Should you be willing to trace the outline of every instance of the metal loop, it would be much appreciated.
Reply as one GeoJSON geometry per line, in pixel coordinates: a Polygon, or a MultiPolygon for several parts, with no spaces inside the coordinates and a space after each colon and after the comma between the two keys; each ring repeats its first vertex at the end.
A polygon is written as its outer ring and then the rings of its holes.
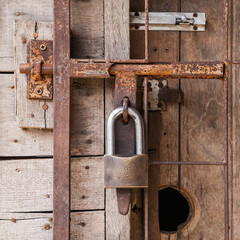
{"type": "MultiPolygon", "coordinates": [[[[144,154],[144,134],[144,125],[142,117],[136,109],[129,107],[128,108],[128,112],[130,116],[131,116],[135,123],[136,141],[136,154],[144,154]]],[[[123,107],[120,107],[113,110],[108,119],[107,124],[107,154],[112,156],[115,152],[115,146],[114,142],[115,136],[115,130],[114,126],[115,124],[115,120],[123,114],[123,107]]]]}

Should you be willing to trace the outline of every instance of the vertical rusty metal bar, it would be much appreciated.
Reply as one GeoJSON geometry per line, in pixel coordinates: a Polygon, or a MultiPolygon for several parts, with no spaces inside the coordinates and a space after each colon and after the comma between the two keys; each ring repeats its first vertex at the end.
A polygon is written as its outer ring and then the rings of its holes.
{"type": "MultiPolygon", "coordinates": [[[[122,105],[122,101],[124,97],[128,97],[130,104],[130,106],[136,108],[137,83],[137,76],[130,72],[124,72],[115,76],[115,84],[114,109],[122,105]]],[[[115,154],[121,154],[121,156],[131,156],[135,154],[135,143],[134,124],[133,120],[129,119],[128,125],[124,125],[119,118],[116,122],[115,141],[115,154]]],[[[124,215],[128,213],[129,206],[131,198],[131,189],[117,189],[118,207],[120,213],[124,215]]]]}
{"type": "MultiPolygon", "coordinates": [[[[144,95],[143,99],[144,109],[144,114],[145,132],[145,153],[148,154],[148,79],[146,76],[144,79],[144,95]]],[[[145,189],[144,190],[144,230],[145,240],[148,240],[148,213],[149,215],[148,208],[148,188],[147,188],[145,189]]]]}
{"type": "Polygon", "coordinates": [[[53,240],[70,240],[70,80],[69,76],[70,42],[70,11],[69,0],[54,0],[54,68],[54,135],[54,187],[53,214],[54,218],[53,231],[53,240]]]}
{"type": "Polygon", "coordinates": [[[225,160],[226,164],[224,167],[224,190],[225,196],[224,195],[225,214],[224,212],[225,218],[225,240],[229,240],[229,189],[228,168],[229,170],[228,161],[228,79],[229,67],[228,63],[229,51],[229,34],[228,30],[229,20],[229,0],[223,0],[224,10],[223,16],[224,36],[224,51],[223,56],[225,64],[224,86],[224,98],[225,118],[224,120],[225,124],[225,160]]]}
{"type": "Polygon", "coordinates": [[[149,59],[149,0],[145,0],[145,59],[148,63],[149,59]]]}

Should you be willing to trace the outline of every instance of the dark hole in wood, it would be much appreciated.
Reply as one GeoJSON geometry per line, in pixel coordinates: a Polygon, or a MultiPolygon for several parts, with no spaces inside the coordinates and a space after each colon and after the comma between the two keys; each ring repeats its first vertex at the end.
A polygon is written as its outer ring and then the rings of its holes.
{"type": "Polygon", "coordinates": [[[173,188],[169,187],[159,190],[159,221],[160,231],[163,232],[173,233],[184,228],[190,220],[192,215],[192,208],[190,203],[185,196],[182,195],[181,192],[173,188]]]}

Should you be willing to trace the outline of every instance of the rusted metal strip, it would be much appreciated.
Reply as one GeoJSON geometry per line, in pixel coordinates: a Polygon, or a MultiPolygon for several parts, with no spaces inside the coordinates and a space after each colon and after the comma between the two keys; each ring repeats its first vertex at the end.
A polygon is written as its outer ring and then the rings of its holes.
{"type": "Polygon", "coordinates": [[[69,76],[70,42],[70,25],[69,0],[54,0],[54,189],[53,212],[54,219],[53,226],[53,240],[70,240],[70,80],[69,76]]]}
{"type": "MultiPolygon", "coordinates": [[[[125,72],[130,74],[134,74],[140,76],[156,76],[174,78],[196,78],[205,79],[203,78],[219,79],[223,78],[224,74],[224,63],[215,62],[197,63],[178,63],[166,64],[162,63],[158,64],[123,64],[101,63],[79,63],[78,60],[70,60],[71,70],[71,77],[76,78],[108,78],[112,75],[119,75],[125,72]]],[[[21,64],[20,69],[20,73],[31,74],[31,64],[21,64]]],[[[43,74],[51,74],[52,68],[50,64],[43,64],[41,72],[43,74]]]]}
{"type": "MultiPolygon", "coordinates": [[[[115,86],[114,107],[116,108],[122,105],[122,101],[124,97],[128,97],[130,104],[130,106],[136,108],[137,83],[137,76],[131,73],[127,72],[123,72],[122,74],[117,74],[115,81],[115,86]]],[[[131,118],[126,126],[123,124],[122,119],[116,121],[115,127],[116,125],[115,136],[115,153],[124,156],[131,156],[135,154],[135,140],[134,127],[134,123],[131,118]]],[[[124,215],[128,213],[131,197],[131,189],[117,189],[118,208],[120,213],[124,215]]]]}

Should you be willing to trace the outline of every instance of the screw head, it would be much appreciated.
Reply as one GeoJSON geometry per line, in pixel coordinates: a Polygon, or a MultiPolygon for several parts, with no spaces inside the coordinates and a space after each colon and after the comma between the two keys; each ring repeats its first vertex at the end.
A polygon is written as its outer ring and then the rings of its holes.
{"type": "Polygon", "coordinates": [[[48,224],[44,224],[44,228],[45,230],[49,230],[50,229],[50,225],[48,224]]]}
{"type": "Polygon", "coordinates": [[[48,105],[46,104],[45,104],[42,106],[43,110],[47,110],[48,109],[48,105]]]}
{"type": "Polygon", "coordinates": [[[198,17],[198,13],[194,13],[193,16],[194,17],[198,17]]]}
{"type": "Polygon", "coordinates": [[[16,219],[15,218],[11,218],[11,222],[16,223],[16,219]]]}
{"type": "Polygon", "coordinates": [[[17,172],[20,172],[20,169],[18,168],[14,170],[17,172]]]}
{"type": "Polygon", "coordinates": [[[192,28],[196,31],[199,29],[197,28],[199,27],[195,26],[192,28]]]}
{"type": "Polygon", "coordinates": [[[17,15],[15,16],[18,16],[22,13],[19,12],[14,13],[17,15]]]}
{"type": "Polygon", "coordinates": [[[38,88],[40,89],[36,89],[36,93],[39,95],[41,95],[43,91],[41,90],[43,89],[38,88]]]}
{"type": "Polygon", "coordinates": [[[27,43],[27,39],[26,38],[22,38],[22,43],[25,44],[27,43]]]}
{"type": "Polygon", "coordinates": [[[47,47],[45,44],[41,44],[40,47],[41,50],[44,51],[48,48],[47,47]]]}

